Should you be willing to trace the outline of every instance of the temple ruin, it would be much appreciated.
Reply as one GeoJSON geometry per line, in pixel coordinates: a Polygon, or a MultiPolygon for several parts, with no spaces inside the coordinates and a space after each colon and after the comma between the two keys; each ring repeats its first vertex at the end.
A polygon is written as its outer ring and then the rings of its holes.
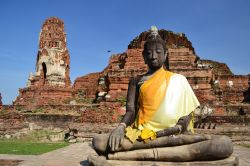
{"type": "MultiPolygon", "coordinates": [[[[197,56],[191,42],[188,39],[183,33],[175,33],[171,31],[164,30],[160,30],[159,33],[161,36],[167,43],[169,59],[169,67],[170,71],[184,75],[188,80],[202,105],[206,105],[214,109],[213,115],[224,116],[239,115],[239,111],[243,110],[249,114],[250,113],[249,94],[249,76],[245,75],[234,75],[226,64],[210,60],[204,60],[197,56]]],[[[81,97],[88,98],[92,98],[103,103],[108,104],[119,101],[123,101],[126,97],[129,79],[134,76],[142,74],[146,72],[147,68],[144,63],[142,55],[143,45],[148,34],[148,32],[143,32],[129,43],[127,51],[121,54],[111,55],[108,66],[101,72],[89,74],[85,76],[76,79],[73,86],[75,94],[85,94],[81,97]]]]}
{"type": "Polygon", "coordinates": [[[66,44],[66,34],[64,30],[64,23],[61,19],[54,17],[46,19],[42,27],[39,37],[39,47],[37,55],[36,66],[36,70],[34,74],[30,73],[27,83],[27,87],[19,90],[19,95],[15,101],[14,100],[14,105],[30,106],[33,105],[37,106],[41,105],[52,104],[62,104],[65,99],[72,97],[72,93],[69,73],[70,69],[70,58],[66,44]]]}
{"type": "MultiPolygon", "coordinates": [[[[42,27],[39,38],[39,47],[36,64],[36,70],[34,74],[30,74],[26,87],[19,90],[19,95],[14,102],[14,106],[21,106],[26,109],[40,108],[46,106],[46,110],[49,107],[60,108],[65,107],[64,110],[73,109],[77,109],[87,104],[97,103],[100,110],[108,109],[124,112],[129,79],[134,76],[143,74],[147,71],[147,67],[144,63],[142,53],[144,43],[148,35],[147,31],[143,32],[129,43],[128,48],[125,53],[113,54],[110,58],[107,66],[103,71],[89,74],[77,78],[71,87],[69,72],[70,68],[70,58],[66,44],[66,35],[63,21],[55,17],[46,19],[42,27]]],[[[198,98],[201,104],[213,109],[213,116],[219,116],[223,117],[230,116],[246,115],[250,114],[250,75],[234,75],[226,64],[210,60],[201,59],[196,53],[191,43],[184,33],[176,33],[163,29],[158,32],[167,43],[168,51],[169,64],[166,64],[172,72],[183,74],[187,78],[198,98]]]]}

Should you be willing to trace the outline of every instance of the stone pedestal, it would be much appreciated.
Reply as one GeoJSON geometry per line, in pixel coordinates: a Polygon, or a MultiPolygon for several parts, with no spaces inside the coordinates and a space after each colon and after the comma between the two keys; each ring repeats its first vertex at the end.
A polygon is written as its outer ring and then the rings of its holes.
{"type": "Polygon", "coordinates": [[[238,166],[239,164],[239,158],[234,156],[231,156],[225,159],[212,161],[202,161],[184,162],[171,162],[153,161],[131,161],[113,160],[107,160],[102,156],[94,156],[92,155],[88,157],[88,159],[89,165],[96,166],[125,166],[123,165],[130,166],[138,166],[136,165],[150,166],[154,165],[155,166],[218,166],[216,165],[225,166],[238,166]]]}

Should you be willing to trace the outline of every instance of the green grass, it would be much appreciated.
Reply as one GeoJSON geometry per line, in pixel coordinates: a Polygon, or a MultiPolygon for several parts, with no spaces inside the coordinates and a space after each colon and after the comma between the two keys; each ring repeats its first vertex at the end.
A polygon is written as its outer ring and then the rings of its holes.
{"type": "Polygon", "coordinates": [[[10,154],[29,155],[38,155],[44,153],[61,148],[66,146],[70,144],[65,142],[60,142],[52,143],[44,142],[44,138],[47,142],[50,135],[59,134],[56,132],[51,131],[53,130],[35,130],[27,134],[23,135],[18,139],[14,138],[8,139],[0,139],[0,154],[10,154]]]}
{"type": "Polygon", "coordinates": [[[10,154],[29,155],[38,155],[44,153],[61,148],[66,146],[69,145],[69,144],[65,142],[57,143],[45,143],[33,142],[29,142],[14,140],[0,140],[0,154],[10,154]]]}
{"type": "Polygon", "coordinates": [[[243,146],[249,148],[250,148],[250,144],[243,144],[240,146],[243,146]]]}
{"type": "Polygon", "coordinates": [[[19,141],[28,142],[42,142],[40,141],[44,138],[49,138],[50,135],[58,134],[57,133],[50,130],[35,130],[27,134],[22,136],[19,140],[19,141]]]}

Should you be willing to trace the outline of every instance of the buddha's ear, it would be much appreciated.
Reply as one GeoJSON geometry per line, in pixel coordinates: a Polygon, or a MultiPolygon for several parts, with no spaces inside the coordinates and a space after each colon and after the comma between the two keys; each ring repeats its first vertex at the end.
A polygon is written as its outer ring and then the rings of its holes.
{"type": "Polygon", "coordinates": [[[165,58],[169,57],[168,56],[168,52],[169,51],[165,50],[164,51],[165,58]]]}
{"type": "Polygon", "coordinates": [[[165,50],[164,55],[165,61],[167,58],[168,54],[165,50]]]}
{"type": "Polygon", "coordinates": [[[168,54],[165,50],[164,55],[164,61],[166,61],[168,57],[168,54]]]}
{"type": "Polygon", "coordinates": [[[144,49],[142,53],[143,55],[144,63],[147,64],[148,63],[147,60],[148,62],[145,51],[144,49]]]}
{"type": "Polygon", "coordinates": [[[164,63],[167,70],[169,70],[169,56],[168,58],[169,55],[167,51],[164,53],[165,57],[165,63],[164,63]]]}

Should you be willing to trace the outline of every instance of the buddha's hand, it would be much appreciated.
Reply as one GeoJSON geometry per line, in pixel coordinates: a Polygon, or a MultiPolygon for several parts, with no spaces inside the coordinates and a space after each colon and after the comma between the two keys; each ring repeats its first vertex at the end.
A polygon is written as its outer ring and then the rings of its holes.
{"type": "Polygon", "coordinates": [[[124,138],[125,132],[125,127],[124,125],[120,125],[112,131],[109,137],[109,149],[113,152],[117,150],[118,150],[119,147],[121,143],[124,138]]]}

